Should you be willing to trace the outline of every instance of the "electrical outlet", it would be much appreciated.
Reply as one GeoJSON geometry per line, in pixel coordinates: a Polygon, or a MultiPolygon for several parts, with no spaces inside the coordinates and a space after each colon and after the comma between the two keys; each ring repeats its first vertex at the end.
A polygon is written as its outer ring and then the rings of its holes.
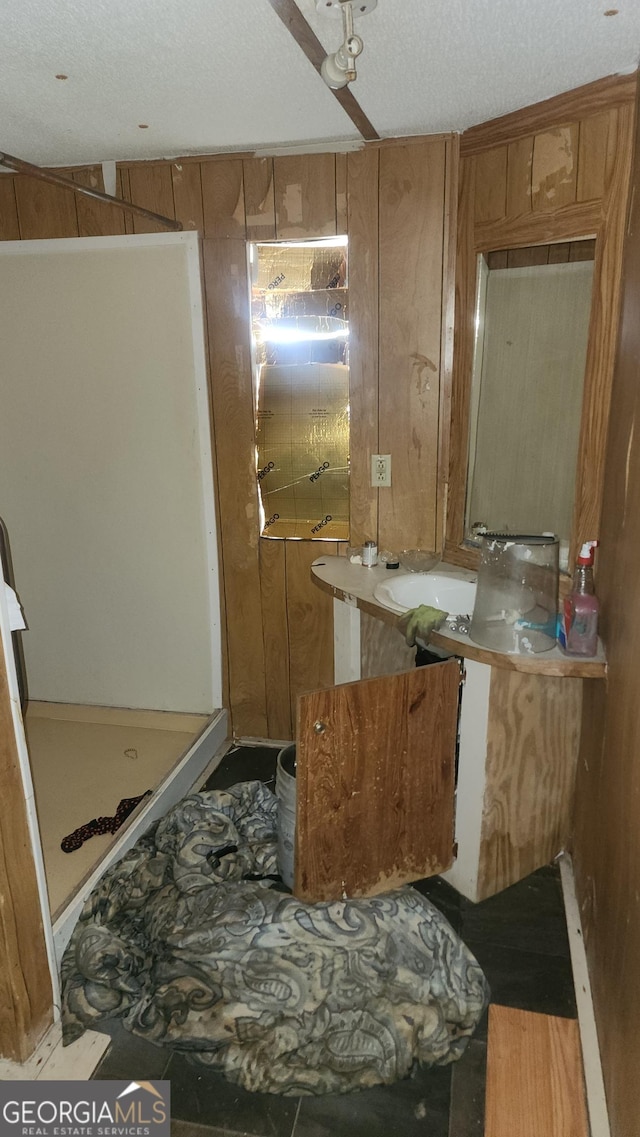
{"type": "Polygon", "coordinates": [[[371,457],[371,485],[374,487],[391,487],[391,454],[373,454],[371,457]]]}

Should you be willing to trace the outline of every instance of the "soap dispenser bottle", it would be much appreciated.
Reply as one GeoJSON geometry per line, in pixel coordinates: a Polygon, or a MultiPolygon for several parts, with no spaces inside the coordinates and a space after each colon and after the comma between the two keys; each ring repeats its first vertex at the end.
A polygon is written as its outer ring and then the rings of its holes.
{"type": "Polygon", "coordinates": [[[597,654],[597,638],[599,605],[595,592],[593,574],[594,551],[598,541],[588,541],[583,544],[576,564],[571,591],[564,600],[563,629],[564,650],[570,655],[593,656],[597,654]]]}

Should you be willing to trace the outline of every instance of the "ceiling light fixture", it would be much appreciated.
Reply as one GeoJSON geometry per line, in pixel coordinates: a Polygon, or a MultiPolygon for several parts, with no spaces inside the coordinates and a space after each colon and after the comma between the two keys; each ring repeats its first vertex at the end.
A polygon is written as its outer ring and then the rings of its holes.
{"type": "Polygon", "coordinates": [[[325,83],[333,90],[341,89],[357,78],[356,61],[364,46],[361,37],[353,33],[353,17],[365,15],[376,7],[378,0],[316,0],[317,12],[339,16],[342,20],[344,37],[342,45],[332,54],[326,56],[322,63],[320,73],[325,83]]]}

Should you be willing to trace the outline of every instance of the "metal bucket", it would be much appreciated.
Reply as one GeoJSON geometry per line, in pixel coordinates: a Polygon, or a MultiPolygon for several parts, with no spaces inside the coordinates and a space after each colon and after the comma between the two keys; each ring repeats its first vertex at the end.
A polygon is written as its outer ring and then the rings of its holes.
{"type": "Polygon", "coordinates": [[[278,802],[277,857],[278,871],[286,887],[293,888],[296,811],[296,744],[290,744],[279,752],[277,762],[275,790],[278,802]]]}

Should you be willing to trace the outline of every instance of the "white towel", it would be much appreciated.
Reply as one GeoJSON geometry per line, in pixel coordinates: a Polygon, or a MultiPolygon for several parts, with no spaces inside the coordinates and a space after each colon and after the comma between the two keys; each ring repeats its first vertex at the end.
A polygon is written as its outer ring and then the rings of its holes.
{"type": "Polygon", "coordinates": [[[26,629],[26,625],[21,606],[15,591],[5,582],[4,586],[9,616],[9,624],[11,631],[22,630],[26,629]]]}

